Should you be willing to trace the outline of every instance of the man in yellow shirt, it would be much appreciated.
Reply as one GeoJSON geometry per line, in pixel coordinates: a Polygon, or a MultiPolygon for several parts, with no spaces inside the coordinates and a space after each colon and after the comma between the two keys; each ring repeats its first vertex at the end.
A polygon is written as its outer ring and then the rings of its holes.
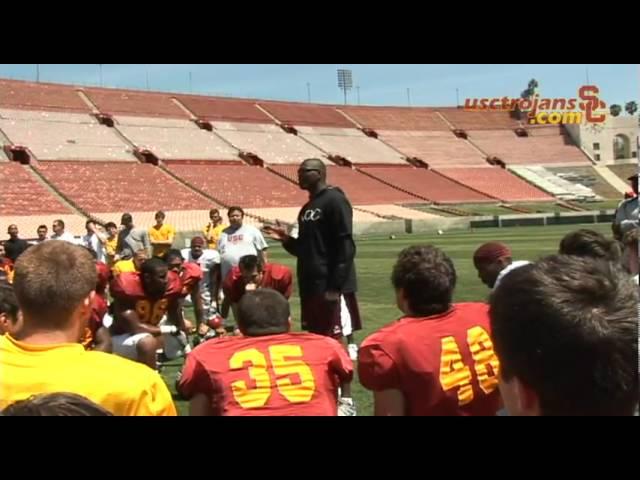
{"type": "Polygon", "coordinates": [[[148,254],[146,249],[139,249],[132,258],[130,250],[126,249],[123,252],[124,258],[117,261],[111,270],[114,277],[122,273],[133,272],[140,271],[141,266],[148,258],[148,254]]]}
{"type": "Polygon", "coordinates": [[[176,412],[170,393],[160,376],[148,367],[110,354],[85,350],[79,343],[90,316],[96,281],[95,261],[86,249],[64,242],[45,242],[26,251],[17,262],[14,289],[22,317],[22,327],[16,332],[0,337],[0,410],[9,405],[37,394],[63,392],[78,394],[98,404],[115,415],[124,416],[140,415],[157,416],[175,416],[176,412]]]}
{"type": "Polygon", "coordinates": [[[223,231],[228,226],[223,224],[222,217],[218,209],[211,209],[209,214],[211,221],[205,226],[203,230],[204,236],[208,244],[208,248],[212,250],[218,250],[218,243],[223,231]]]}
{"type": "Polygon", "coordinates": [[[175,235],[175,230],[173,226],[164,223],[166,216],[164,212],[158,211],[155,215],[156,225],[155,225],[149,229],[149,236],[152,247],[152,256],[163,258],[167,251],[171,249],[175,235]]]}
{"type": "Polygon", "coordinates": [[[117,225],[113,222],[108,222],[105,226],[107,233],[107,237],[106,242],[104,246],[106,255],[107,263],[111,268],[114,265],[117,248],[118,238],[118,230],[117,225]]]}

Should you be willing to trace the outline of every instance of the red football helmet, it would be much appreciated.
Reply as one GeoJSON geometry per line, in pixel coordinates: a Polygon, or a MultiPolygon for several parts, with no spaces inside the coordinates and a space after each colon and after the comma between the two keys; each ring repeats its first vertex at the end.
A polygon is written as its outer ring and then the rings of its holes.
{"type": "Polygon", "coordinates": [[[216,330],[220,329],[224,327],[224,320],[222,316],[218,314],[215,314],[207,320],[207,325],[212,329],[216,330]]]}

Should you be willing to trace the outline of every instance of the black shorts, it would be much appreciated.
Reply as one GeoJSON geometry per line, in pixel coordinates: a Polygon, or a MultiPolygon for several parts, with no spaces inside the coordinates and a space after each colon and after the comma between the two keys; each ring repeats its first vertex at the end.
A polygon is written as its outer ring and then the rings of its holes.
{"type": "Polygon", "coordinates": [[[362,324],[357,301],[356,293],[345,293],[341,295],[340,301],[332,302],[325,300],[324,294],[313,295],[301,297],[301,321],[303,330],[313,333],[334,338],[340,338],[362,329],[362,324]]]}

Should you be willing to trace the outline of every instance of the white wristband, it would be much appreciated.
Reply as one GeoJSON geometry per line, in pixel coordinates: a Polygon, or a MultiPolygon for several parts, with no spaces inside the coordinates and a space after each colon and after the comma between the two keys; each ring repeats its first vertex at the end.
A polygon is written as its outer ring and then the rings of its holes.
{"type": "Polygon", "coordinates": [[[176,326],[172,325],[166,325],[164,326],[160,326],[160,332],[163,334],[172,334],[177,333],[178,329],[176,326]]]}

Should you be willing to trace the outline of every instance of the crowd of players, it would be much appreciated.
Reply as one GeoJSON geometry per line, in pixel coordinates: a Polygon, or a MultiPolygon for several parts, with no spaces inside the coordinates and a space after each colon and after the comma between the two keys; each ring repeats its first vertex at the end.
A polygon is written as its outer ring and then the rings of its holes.
{"type": "MultiPolygon", "coordinates": [[[[137,229],[130,214],[122,215],[120,231],[113,222],[102,229],[87,221],[87,233],[79,242],[66,233],[62,221],[55,221],[50,242],[45,227],[38,228],[38,240],[31,246],[19,239],[17,227],[9,227],[10,239],[0,251],[0,368],[2,372],[0,407],[6,415],[36,415],[55,410],[68,415],[176,415],[176,410],[167,386],[156,371],[167,360],[185,356],[184,366],[175,388],[190,405],[190,415],[356,415],[350,388],[356,361],[360,383],[374,394],[375,415],[632,415],[638,409],[638,244],[637,197],[625,201],[618,210],[611,239],[591,230],[577,230],[562,238],[557,254],[534,262],[514,261],[509,246],[494,241],[480,246],[472,258],[480,280],[492,290],[488,302],[452,303],[457,277],[455,265],[445,251],[432,246],[414,246],[401,251],[390,275],[401,317],[371,335],[357,349],[352,332],[361,328],[357,303],[350,205],[341,190],[326,185],[326,170],[319,160],[303,162],[298,173],[301,187],[310,192],[310,202],[301,209],[297,236],[279,225],[266,225],[262,230],[243,224],[244,212],[239,206],[228,209],[228,227],[216,209],[210,212],[210,222],[185,250],[173,250],[175,232],[160,211],[151,229],[137,229]],[[303,333],[292,333],[289,298],[294,288],[291,269],[268,261],[263,233],[297,257],[303,333]],[[193,304],[195,325],[184,317],[184,304],[193,304]],[[346,347],[336,340],[347,338],[346,347]]],[[[631,181],[637,195],[636,175],[631,181]]]]}

